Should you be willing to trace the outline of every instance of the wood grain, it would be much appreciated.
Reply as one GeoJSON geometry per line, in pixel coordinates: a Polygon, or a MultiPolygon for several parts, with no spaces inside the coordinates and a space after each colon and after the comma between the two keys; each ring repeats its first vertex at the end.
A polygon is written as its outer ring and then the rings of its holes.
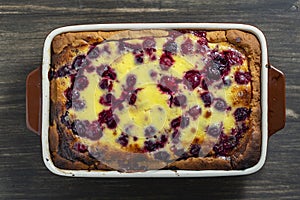
{"type": "Polygon", "coordinates": [[[174,199],[190,197],[201,199],[205,197],[209,199],[300,199],[300,136],[298,132],[300,128],[299,118],[300,110],[300,47],[300,1],[292,0],[272,0],[268,1],[248,0],[209,1],[205,0],[184,0],[170,1],[145,0],[137,1],[129,0],[123,1],[105,0],[100,2],[95,0],[87,1],[76,0],[64,1],[1,0],[0,7],[0,174],[0,199],[52,199],[57,198],[68,199],[72,198],[89,199],[174,199]],[[255,25],[263,31],[268,41],[270,63],[282,70],[286,74],[287,94],[287,121],[285,129],[275,134],[269,141],[267,161],[262,170],[253,175],[240,177],[163,179],[95,179],[58,177],[50,173],[45,167],[41,158],[41,152],[40,139],[26,128],[25,115],[25,82],[27,74],[41,64],[43,43],[47,34],[55,28],[68,25],[78,24],[109,23],[113,22],[235,22],[255,25]]]}

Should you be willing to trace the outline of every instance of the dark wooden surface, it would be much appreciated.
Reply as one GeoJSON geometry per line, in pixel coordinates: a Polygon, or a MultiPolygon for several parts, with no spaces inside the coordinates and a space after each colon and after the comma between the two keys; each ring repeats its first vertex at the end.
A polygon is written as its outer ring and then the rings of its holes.
{"type": "Polygon", "coordinates": [[[191,0],[164,1],[148,0],[137,1],[133,0],[123,1],[106,0],[102,1],[82,1],[78,0],[64,1],[0,0],[0,199],[52,199],[56,198],[73,199],[79,198],[84,199],[180,199],[188,197],[195,199],[201,199],[205,198],[214,199],[300,199],[300,126],[299,122],[300,106],[300,1],[292,0],[243,0],[239,1],[229,0],[225,1],[191,0]],[[27,74],[41,64],[43,43],[46,36],[52,29],[66,25],[98,23],[111,23],[114,22],[237,22],[255,25],[263,31],[268,41],[270,63],[275,66],[286,74],[287,120],[286,127],[270,138],[269,143],[267,161],[262,170],[254,175],[239,177],[203,178],[158,179],[104,179],[69,178],[61,177],[51,174],[45,167],[41,158],[41,152],[40,139],[26,128],[25,115],[25,81],[27,74]]]}

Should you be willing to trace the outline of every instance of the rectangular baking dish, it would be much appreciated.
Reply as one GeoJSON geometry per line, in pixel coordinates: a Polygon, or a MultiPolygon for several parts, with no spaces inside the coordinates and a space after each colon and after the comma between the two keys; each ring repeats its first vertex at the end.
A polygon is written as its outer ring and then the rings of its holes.
{"type": "Polygon", "coordinates": [[[44,44],[42,66],[31,72],[27,77],[26,106],[26,115],[27,125],[30,130],[41,136],[43,161],[48,169],[55,174],[65,176],[88,177],[202,177],[225,176],[245,175],[254,173],[262,168],[266,159],[268,137],[284,127],[285,121],[285,78],[282,72],[279,71],[269,64],[268,60],[266,39],[261,31],[255,27],[248,25],[240,24],[218,23],[142,23],[140,24],[103,24],[85,25],[69,26],[56,29],[51,32],[47,37],[44,44]],[[261,80],[261,84],[262,132],[262,139],[261,154],[259,162],[253,167],[242,170],[202,170],[198,171],[184,170],[153,170],[144,172],[124,173],[116,171],[99,171],[77,170],[65,170],[55,167],[51,159],[49,148],[48,136],[49,120],[49,112],[50,102],[48,73],[51,62],[51,44],[54,37],[59,34],[67,32],[93,31],[102,30],[106,31],[121,30],[127,30],[129,29],[133,30],[146,29],[195,29],[218,30],[236,29],[253,33],[258,39],[260,43],[262,52],[261,80]]]}

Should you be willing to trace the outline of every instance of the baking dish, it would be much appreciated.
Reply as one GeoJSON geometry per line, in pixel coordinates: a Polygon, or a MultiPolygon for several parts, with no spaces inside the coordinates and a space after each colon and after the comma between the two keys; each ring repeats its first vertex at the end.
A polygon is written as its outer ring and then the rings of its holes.
{"type": "Polygon", "coordinates": [[[224,24],[190,23],[167,23],[165,24],[104,24],[88,25],[72,26],[60,28],[53,31],[47,36],[44,46],[44,51],[42,67],[35,70],[27,77],[27,124],[30,129],[35,132],[41,134],[43,159],[48,169],[54,173],[59,175],[72,176],[101,177],[163,177],[214,176],[223,176],[251,174],[259,170],[263,165],[265,161],[267,148],[267,137],[284,127],[285,119],[285,100],[284,75],[273,67],[268,62],[266,41],[261,31],[252,26],[239,24],[224,24]],[[49,86],[48,73],[51,62],[51,44],[54,37],[59,34],[67,32],[92,31],[99,30],[109,31],[116,30],[126,30],[129,29],[135,30],[142,29],[194,29],[217,30],[237,29],[253,33],[259,40],[262,52],[261,84],[262,130],[262,137],[261,156],[259,161],[255,166],[242,170],[202,170],[198,171],[178,170],[155,170],[143,172],[125,173],[114,171],[102,172],[104,171],[70,170],[63,170],[54,166],[50,157],[48,137],[49,117],[49,86]]]}

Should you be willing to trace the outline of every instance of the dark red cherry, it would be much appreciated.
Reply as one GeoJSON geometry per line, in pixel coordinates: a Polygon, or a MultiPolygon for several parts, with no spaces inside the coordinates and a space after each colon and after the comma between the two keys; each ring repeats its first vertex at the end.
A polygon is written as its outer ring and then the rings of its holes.
{"type": "Polygon", "coordinates": [[[191,90],[192,90],[199,86],[201,82],[201,77],[202,77],[200,72],[197,70],[189,70],[191,71],[187,71],[184,76],[183,83],[191,90]]]}
{"type": "Polygon", "coordinates": [[[160,58],[160,61],[159,61],[161,69],[163,70],[167,70],[174,64],[175,60],[173,58],[171,53],[170,52],[166,52],[162,54],[160,58]]]}
{"type": "Polygon", "coordinates": [[[235,80],[238,84],[248,84],[251,80],[251,74],[248,72],[243,72],[237,71],[234,76],[235,80]]]}
{"type": "Polygon", "coordinates": [[[250,114],[250,110],[248,108],[242,107],[241,108],[237,108],[234,113],[233,112],[236,121],[243,121],[247,119],[248,118],[250,114]]]}
{"type": "Polygon", "coordinates": [[[109,87],[109,83],[108,79],[102,79],[99,84],[99,87],[102,89],[108,89],[109,87]]]}
{"type": "Polygon", "coordinates": [[[205,92],[200,95],[200,96],[203,102],[204,102],[204,106],[207,107],[208,107],[212,104],[213,100],[213,95],[212,97],[211,93],[207,92],[205,92]]]}
{"type": "Polygon", "coordinates": [[[158,149],[159,147],[158,148],[158,143],[154,142],[156,141],[149,140],[147,141],[145,141],[144,144],[144,151],[148,152],[152,152],[158,149]]]}
{"type": "Polygon", "coordinates": [[[114,103],[115,97],[110,93],[107,94],[102,96],[101,95],[99,102],[102,104],[107,106],[111,106],[112,104],[113,101],[114,103]]]}
{"type": "Polygon", "coordinates": [[[106,68],[107,69],[103,71],[102,76],[103,77],[110,78],[111,80],[115,80],[117,76],[113,69],[112,70],[109,66],[106,68]]]}
{"type": "Polygon", "coordinates": [[[171,123],[171,127],[175,129],[176,128],[180,126],[182,121],[181,119],[181,115],[180,117],[178,117],[172,120],[171,123]]]}
{"type": "Polygon", "coordinates": [[[134,105],[137,99],[137,96],[135,92],[131,94],[128,101],[129,105],[134,105]]]}

